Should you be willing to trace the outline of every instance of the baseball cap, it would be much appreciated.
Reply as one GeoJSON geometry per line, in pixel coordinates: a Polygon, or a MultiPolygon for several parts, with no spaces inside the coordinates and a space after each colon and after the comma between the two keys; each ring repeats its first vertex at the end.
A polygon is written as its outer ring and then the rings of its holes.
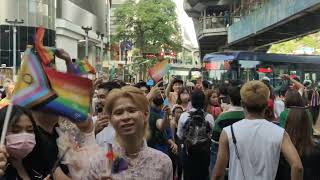
{"type": "Polygon", "coordinates": [[[270,78],[266,76],[262,78],[263,81],[267,81],[270,82],[270,78]]]}
{"type": "Polygon", "coordinates": [[[175,79],[172,84],[179,83],[183,84],[183,80],[179,79],[175,79]]]}

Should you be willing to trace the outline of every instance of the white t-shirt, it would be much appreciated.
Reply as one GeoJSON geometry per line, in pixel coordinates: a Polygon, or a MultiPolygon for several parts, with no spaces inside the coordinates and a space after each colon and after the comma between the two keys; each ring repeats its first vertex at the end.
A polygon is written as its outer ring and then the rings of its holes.
{"type": "Polygon", "coordinates": [[[234,134],[237,142],[237,146],[241,162],[239,160],[236,155],[235,146],[232,139],[231,126],[223,128],[223,131],[225,131],[228,137],[229,147],[229,180],[274,180],[277,172],[281,149],[282,142],[284,133],[284,129],[264,119],[260,119],[250,120],[244,119],[233,124],[234,134]],[[245,179],[241,169],[241,164],[245,175],[245,179]]]}
{"type": "MultiPolygon", "coordinates": [[[[177,136],[180,138],[184,137],[183,136],[183,127],[188,119],[189,119],[190,114],[189,113],[189,112],[193,112],[197,110],[194,108],[193,107],[190,111],[182,113],[179,120],[177,130],[177,136]]],[[[211,126],[212,130],[213,129],[214,123],[214,118],[211,114],[207,113],[205,117],[205,120],[209,122],[211,126]]]]}
{"type": "Polygon", "coordinates": [[[283,101],[281,99],[277,98],[276,98],[274,102],[274,115],[276,119],[277,117],[277,120],[280,116],[281,112],[283,112],[285,109],[285,105],[283,101]]]}
{"type": "MultiPolygon", "coordinates": [[[[109,125],[106,127],[96,135],[96,141],[99,146],[103,148],[105,149],[103,150],[108,150],[108,144],[112,144],[114,142],[115,138],[115,131],[110,122],[109,125]]],[[[96,123],[97,117],[98,116],[94,116],[95,117],[92,117],[94,125],[96,123]]]]}

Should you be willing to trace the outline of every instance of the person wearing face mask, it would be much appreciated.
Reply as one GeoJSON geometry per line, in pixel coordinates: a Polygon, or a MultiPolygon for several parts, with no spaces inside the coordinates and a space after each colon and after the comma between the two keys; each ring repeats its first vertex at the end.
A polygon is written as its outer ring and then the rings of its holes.
{"type": "MultiPolygon", "coordinates": [[[[5,140],[5,147],[2,147],[0,154],[0,169],[1,167],[0,175],[2,180],[39,179],[44,179],[44,175],[34,170],[32,166],[25,161],[25,159],[33,149],[36,144],[36,140],[34,132],[36,126],[32,116],[30,112],[24,108],[19,106],[13,106],[13,108],[9,122],[7,133],[5,140]]],[[[5,117],[8,107],[7,107],[0,110],[0,127],[2,132],[5,117]]]]}
{"type": "Polygon", "coordinates": [[[164,105],[164,101],[159,93],[152,101],[150,107],[149,125],[150,135],[147,142],[148,146],[163,152],[164,153],[168,155],[169,155],[170,150],[170,146],[173,152],[176,152],[177,148],[177,146],[173,141],[172,133],[170,128],[169,107],[164,105]]]}
{"type": "Polygon", "coordinates": [[[182,106],[184,111],[189,111],[192,107],[190,100],[190,94],[188,90],[184,87],[182,87],[178,93],[177,104],[182,106]]]}
{"type": "Polygon", "coordinates": [[[174,105],[172,109],[172,119],[170,123],[171,128],[174,135],[174,141],[177,145],[178,149],[177,148],[177,153],[171,153],[170,156],[172,156],[173,162],[173,173],[175,177],[173,177],[177,180],[181,180],[182,178],[182,169],[183,164],[182,159],[182,150],[183,144],[182,140],[180,140],[176,134],[179,121],[181,115],[184,111],[183,112],[183,107],[179,105],[174,105]]]}

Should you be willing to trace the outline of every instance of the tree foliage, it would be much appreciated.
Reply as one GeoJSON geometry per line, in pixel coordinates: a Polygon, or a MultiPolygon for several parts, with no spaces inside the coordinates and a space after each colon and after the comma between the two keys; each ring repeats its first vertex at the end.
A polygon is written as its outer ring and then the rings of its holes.
{"type": "Polygon", "coordinates": [[[281,43],[275,44],[270,48],[269,52],[273,53],[290,54],[291,54],[300,49],[304,47],[316,48],[314,54],[316,55],[320,55],[320,32],[317,33],[308,35],[301,38],[299,38],[288,41],[281,43]]]}
{"type": "Polygon", "coordinates": [[[129,41],[133,43],[135,47],[139,49],[141,53],[158,53],[162,48],[166,50],[173,50],[176,52],[180,52],[182,48],[182,41],[181,32],[177,22],[177,16],[175,10],[176,7],[175,4],[172,0],[141,0],[137,2],[134,0],[127,0],[123,5],[116,9],[115,14],[116,20],[115,20],[117,27],[116,39],[120,41],[129,41]]]}

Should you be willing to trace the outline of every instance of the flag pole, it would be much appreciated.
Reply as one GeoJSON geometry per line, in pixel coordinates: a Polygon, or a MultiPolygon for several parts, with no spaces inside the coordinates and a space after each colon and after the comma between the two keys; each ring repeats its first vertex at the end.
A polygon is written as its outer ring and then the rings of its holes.
{"type": "Polygon", "coordinates": [[[8,106],[8,108],[6,112],[4,123],[1,135],[0,144],[0,145],[4,145],[5,139],[7,132],[7,130],[9,122],[13,107],[13,105],[11,102],[8,106]]]}

